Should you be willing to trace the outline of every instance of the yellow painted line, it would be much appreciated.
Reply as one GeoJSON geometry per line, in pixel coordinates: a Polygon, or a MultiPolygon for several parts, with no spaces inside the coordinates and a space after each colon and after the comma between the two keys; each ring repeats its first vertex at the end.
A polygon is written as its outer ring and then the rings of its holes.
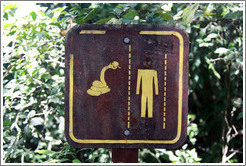
{"type": "Polygon", "coordinates": [[[74,62],[73,64],[74,59],[74,55],[72,54],[70,54],[70,60],[69,67],[70,65],[69,81],[69,86],[70,84],[69,91],[69,123],[70,121],[69,126],[69,134],[72,139],[73,135],[73,68],[74,62]]]}
{"type": "Polygon", "coordinates": [[[107,32],[104,30],[82,30],[81,29],[80,34],[104,34],[107,32]]]}
{"type": "Polygon", "coordinates": [[[128,79],[128,125],[127,126],[129,130],[130,127],[130,103],[131,105],[130,100],[130,91],[131,87],[130,89],[131,85],[131,45],[129,45],[129,55],[128,59],[129,59],[128,69],[129,73],[127,74],[129,74],[128,79]]]}
{"type": "MultiPolygon", "coordinates": [[[[71,63],[73,64],[73,55],[70,59],[70,74],[69,79],[70,77],[69,86],[69,134],[70,138],[75,142],[80,143],[87,143],[96,144],[100,143],[111,144],[115,143],[122,144],[173,144],[177,142],[180,138],[181,134],[182,116],[182,92],[183,88],[182,84],[183,78],[183,50],[184,45],[183,38],[181,34],[175,31],[140,31],[140,34],[145,35],[173,35],[179,38],[180,45],[179,56],[180,54],[179,63],[179,82],[178,103],[178,120],[177,131],[177,135],[174,139],[170,140],[112,140],[92,139],[78,139],[74,136],[73,131],[73,107],[71,103],[73,103],[73,88],[70,87],[73,87],[73,67],[71,63]]],[[[165,129],[165,124],[163,124],[163,129],[165,129]]],[[[128,123],[128,128],[130,127],[130,123],[128,123]]]]}
{"type": "Polygon", "coordinates": [[[131,45],[129,45],[129,52],[131,52],[131,45]]]}
{"type": "Polygon", "coordinates": [[[166,87],[164,87],[164,91],[166,91],[166,87]]]}
{"type": "Polygon", "coordinates": [[[165,54],[165,58],[164,73],[164,107],[163,112],[164,110],[163,115],[163,129],[165,129],[165,121],[166,121],[165,117],[166,113],[165,115],[166,107],[166,88],[167,82],[166,84],[167,74],[167,54],[165,54]]]}

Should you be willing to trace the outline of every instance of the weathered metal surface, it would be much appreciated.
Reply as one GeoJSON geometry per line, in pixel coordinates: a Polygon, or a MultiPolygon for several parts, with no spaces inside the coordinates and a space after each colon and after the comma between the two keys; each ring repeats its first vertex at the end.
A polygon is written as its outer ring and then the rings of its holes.
{"type": "Polygon", "coordinates": [[[186,139],[188,99],[188,50],[189,42],[186,34],[181,30],[173,26],[135,25],[80,25],[72,28],[68,33],[66,37],[65,76],[65,121],[66,125],[65,129],[67,141],[73,146],[78,148],[89,147],[130,148],[166,148],[171,149],[176,148],[182,145],[186,139]]]}
{"type": "Polygon", "coordinates": [[[138,163],[138,149],[127,149],[119,148],[115,149],[116,148],[112,149],[112,159],[113,163],[138,163]]]}

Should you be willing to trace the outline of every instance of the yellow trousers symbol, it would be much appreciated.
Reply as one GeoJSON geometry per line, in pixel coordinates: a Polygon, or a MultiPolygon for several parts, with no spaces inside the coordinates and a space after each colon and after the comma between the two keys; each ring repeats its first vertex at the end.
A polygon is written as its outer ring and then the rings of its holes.
{"type": "Polygon", "coordinates": [[[157,71],[152,69],[138,69],[137,83],[136,94],[139,94],[140,92],[140,82],[142,86],[141,106],[141,117],[146,117],[146,103],[148,106],[148,118],[153,118],[153,83],[154,85],[155,91],[155,95],[158,95],[158,84],[157,71]]]}

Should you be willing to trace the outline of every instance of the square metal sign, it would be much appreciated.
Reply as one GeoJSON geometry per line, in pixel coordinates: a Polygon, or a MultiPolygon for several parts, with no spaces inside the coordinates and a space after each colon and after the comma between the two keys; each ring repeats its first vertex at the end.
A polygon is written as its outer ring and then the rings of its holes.
{"type": "Polygon", "coordinates": [[[67,34],[65,44],[65,130],[66,138],[69,144],[77,148],[95,147],[118,148],[164,148],[173,149],[182,145],[186,139],[188,103],[188,56],[189,42],[186,33],[182,30],[174,26],[146,25],[79,25],[72,28],[67,34]]]}

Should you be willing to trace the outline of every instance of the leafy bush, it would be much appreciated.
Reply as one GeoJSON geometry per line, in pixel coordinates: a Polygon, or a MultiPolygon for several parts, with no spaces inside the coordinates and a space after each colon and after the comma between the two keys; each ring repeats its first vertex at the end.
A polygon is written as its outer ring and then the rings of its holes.
{"type": "Polygon", "coordinates": [[[243,122],[243,35],[243,4],[235,3],[218,4],[214,3],[199,4],[165,3],[161,4],[153,3],[136,3],[122,4],[114,3],[70,4],[60,3],[56,4],[44,3],[36,5],[32,3],[4,3],[3,7],[3,76],[3,158],[4,162],[13,163],[28,162],[53,162],[57,163],[70,162],[76,163],[81,162],[111,162],[111,149],[74,149],[67,144],[64,135],[64,36],[59,35],[61,31],[69,27],[68,19],[72,20],[76,23],[103,24],[174,24],[186,30],[190,38],[189,109],[188,135],[186,143],[178,150],[150,149],[139,149],[139,162],[186,162],[190,163],[203,162],[243,162],[242,150],[243,140],[242,136],[243,122]]]}

